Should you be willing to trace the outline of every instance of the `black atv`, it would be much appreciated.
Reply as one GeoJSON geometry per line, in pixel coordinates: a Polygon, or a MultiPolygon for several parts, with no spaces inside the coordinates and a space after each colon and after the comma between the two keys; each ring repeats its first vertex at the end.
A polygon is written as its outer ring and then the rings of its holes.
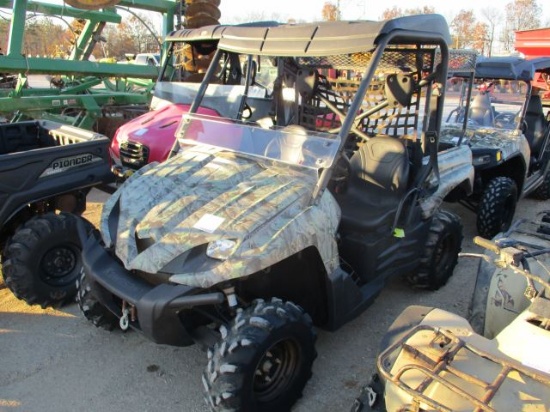
{"type": "Polygon", "coordinates": [[[453,124],[461,123],[466,119],[468,125],[466,135],[459,143],[471,146],[475,171],[475,181],[473,195],[459,199],[467,207],[477,213],[477,228],[480,235],[488,239],[509,228],[519,199],[530,194],[539,199],[546,200],[550,198],[550,148],[548,144],[550,133],[548,118],[544,113],[539,90],[531,84],[537,74],[550,72],[550,57],[527,60],[515,57],[481,58],[476,65],[476,75],[477,90],[472,100],[469,91],[462,94],[458,110],[454,110],[448,118],[440,140],[441,147],[447,148],[458,143],[453,124]]]}
{"type": "Polygon", "coordinates": [[[473,174],[470,149],[465,145],[437,153],[445,80],[449,63],[449,29],[442,15],[420,15],[379,22],[332,22],[263,28],[225,27],[217,51],[188,114],[183,115],[172,157],[160,164],[150,164],[136,171],[105,204],[100,231],[84,240],[84,272],[77,299],[84,315],[97,326],[135,328],[156,343],[184,346],[199,342],[210,346],[203,382],[207,404],[214,410],[287,411],[301,395],[316,356],[314,325],[333,331],[368,308],[391,276],[406,275],[415,286],[434,290],[444,285],[452,274],[461,245],[463,227],[457,215],[439,209],[444,197],[457,187],[471,190],[473,174]],[[220,77],[241,70],[241,62],[246,62],[245,85],[220,84],[220,77]],[[255,75],[274,66],[278,72],[273,84],[258,84],[255,75]],[[195,113],[206,100],[220,116],[206,116],[195,113]]]}

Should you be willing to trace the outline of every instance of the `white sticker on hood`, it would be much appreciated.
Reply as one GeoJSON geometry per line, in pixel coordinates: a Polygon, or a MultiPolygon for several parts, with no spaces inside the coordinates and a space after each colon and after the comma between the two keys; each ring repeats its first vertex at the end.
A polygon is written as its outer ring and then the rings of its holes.
{"type": "Polygon", "coordinates": [[[222,223],[226,219],[221,217],[210,214],[205,214],[196,222],[193,228],[198,229],[204,231],[208,233],[213,233],[222,223]]]}
{"type": "Polygon", "coordinates": [[[148,131],[148,129],[146,128],[142,128],[134,132],[134,135],[137,136],[141,136],[147,133],[148,131]]]}

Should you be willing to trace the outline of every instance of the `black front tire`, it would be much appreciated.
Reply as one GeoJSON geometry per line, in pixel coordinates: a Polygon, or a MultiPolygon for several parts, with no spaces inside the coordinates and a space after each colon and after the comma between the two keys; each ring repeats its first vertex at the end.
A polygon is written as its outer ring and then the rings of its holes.
{"type": "Polygon", "coordinates": [[[76,296],[77,303],[81,312],[87,320],[97,327],[110,331],[112,331],[119,323],[119,319],[95,298],[91,285],[86,276],[83,269],[78,284],[78,290],[76,296]]]}
{"type": "Polygon", "coordinates": [[[478,206],[477,221],[477,228],[479,235],[488,239],[492,239],[497,234],[505,231],[509,229],[513,219],[518,199],[518,190],[515,181],[507,177],[496,177],[489,182],[483,193],[478,206]]]}
{"type": "Polygon", "coordinates": [[[203,376],[203,383],[205,391],[205,400],[213,411],[289,411],[292,405],[301,397],[302,391],[312,374],[312,365],[316,355],[315,344],[316,336],[311,319],[301,308],[289,302],[273,299],[270,303],[258,299],[248,308],[238,313],[233,321],[229,330],[222,326],[221,330],[222,338],[209,353],[209,361],[203,376]]]}
{"type": "MultiPolygon", "coordinates": [[[[46,307],[57,307],[74,301],[81,265],[81,245],[78,233],[77,226],[79,217],[68,213],[49,213],[44,215],[36,216],[24,223],[6,243],[2,256],[4,281],[17,298],[21,299],[31,305],[36,304],[46,307]]],[[[92,225],[85,221],[88,228],[92,225]]]]}
{"type": "Polygon", "coordinates": [[[461,220],[457,215],[448,211],[439,211],[433,218],[426,243],[424,254],[420,261],[420,265],[417,271],[408,278],[410,283],[415,287],[431,290],[436,290],[445,285],[452,275],[455,267],[458,261],[458,255],[460,251],[463,237],[463,228],[461,220]]]}

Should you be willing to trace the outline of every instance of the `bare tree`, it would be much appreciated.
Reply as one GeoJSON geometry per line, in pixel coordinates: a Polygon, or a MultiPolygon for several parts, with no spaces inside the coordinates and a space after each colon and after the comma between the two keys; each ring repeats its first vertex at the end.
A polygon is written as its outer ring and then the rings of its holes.
{"type": "Polygon", "coordinates": [[[512,2],[507,4],[505,8],[506,17],[504,30],[502,34],[502,41],[506,50],[511,51],[514,49],[515,31],[532,29],[540,27],[541,22],[540,18],[542,10],[536,0],[515,0],[512,2]]]}
{"type": "Polygon", "coordinates": [[[503,16],[500,10],[492,7],[482,8],[481,12],[483,16],[487,22],[487,32],[488,38],[487,51],[487,55],[491,57],[495,38],[496,27],[503,22],[502,21],[503,16]]]}

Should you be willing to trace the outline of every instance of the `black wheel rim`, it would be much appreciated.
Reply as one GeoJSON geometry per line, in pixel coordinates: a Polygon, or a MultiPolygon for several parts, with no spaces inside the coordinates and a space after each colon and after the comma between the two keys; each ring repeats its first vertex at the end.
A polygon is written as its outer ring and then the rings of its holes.
{"type": "Polygon", "coordinates": [[[76,248],[69,245],[63,245],[51,249],[45,253],[41,261],[41,279],[46,283],[53,286],[59,286],[66,285],[73,282],[75,275],[77,275],[76,270],[79,260],[79,255],[80,251],[76,248]]]}
{"type": "Polygon", "coordinates": [[[266,351],[255,369],[253,381],[253,388],[256,399],[259,403],[266,403],[276,399],[282,392],[283,394],[292,382],[298,370],[300,350],[296,342],[289,340],[281,340],[273,345],[266,351]]]}

